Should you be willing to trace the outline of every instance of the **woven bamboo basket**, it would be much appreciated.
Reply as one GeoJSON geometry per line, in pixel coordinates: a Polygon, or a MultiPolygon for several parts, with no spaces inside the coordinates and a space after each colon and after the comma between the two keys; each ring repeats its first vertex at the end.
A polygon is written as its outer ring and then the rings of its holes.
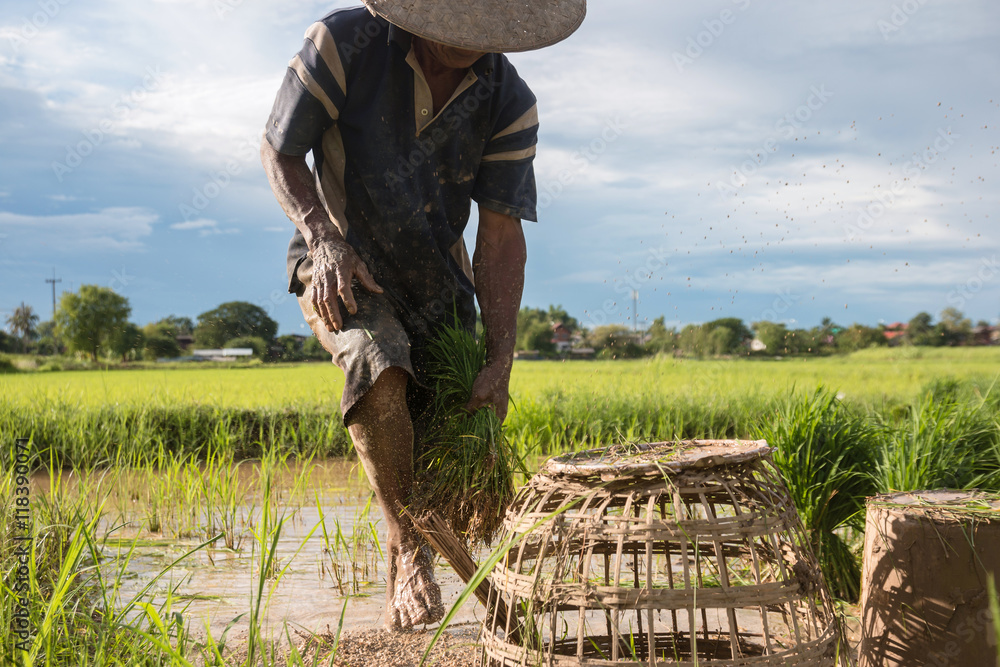
{"type": "Polygon", "coordinates": [[[763,441],[681,441],[593,450],[551,459],[518,494],[505,517],[505,538],[516,543],[495,567],[482,640],[484,666],[673,664],[708,667],[743,665],[850,665],[837,616],[792,501],[763,441]]]}

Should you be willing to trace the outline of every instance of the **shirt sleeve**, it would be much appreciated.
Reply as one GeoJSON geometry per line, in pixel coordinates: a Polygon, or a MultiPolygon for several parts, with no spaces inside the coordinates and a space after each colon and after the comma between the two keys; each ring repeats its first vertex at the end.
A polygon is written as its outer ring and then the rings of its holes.
{"type": "Polygon", "coordinates": [[[327,25],[321,21],[314,24],[307,30],[303,47],[290,62],[268,120],[265,136],[275,151],[290,155],[305,155],[320,142],[322,135],[338,118],[345,101],[346,89],[346,75],[335,41],[327,25]]]}
{"type": "Polygon", "coordinates": [[[496,131],[486,145],[474,186],[472,197],[476,202],[494,211],[520,219],[536,221],[536,187],[533,165],[537,141],[538,120],[537,109],[533,96],[528,91],[527,96],[518,96],[502,109],[496,131]]]}

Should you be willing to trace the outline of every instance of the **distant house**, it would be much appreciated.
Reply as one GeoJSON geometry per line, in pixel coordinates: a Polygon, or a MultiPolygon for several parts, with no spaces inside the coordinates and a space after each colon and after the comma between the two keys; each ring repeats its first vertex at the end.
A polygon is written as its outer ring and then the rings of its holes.
{"type": "Polygon", "coordinates": [[[194,341],[194,337],[189,334],[181,334],[174,337],[180,349],[186,351],[193,345],[194,341]]]}
{"type": "Polygon", "coordinates": [[[561,354],[567,352],[571,347],[571,332],[563,323],[557,322],[552,325],[553,335],[551,342],[556,346],[556,352],[561,354]]]}
{"type": "Polygon", "coordinates": [[[1000,342],[1000,327],[987,326],[977,326],[972,329],[972,344],[977,345],[992,345],[1000,342]]]}
{"type": "Polygon", "coordinates": [[[891,343],[895,342],[897,343],[902,341],[897,339],[903,338],[906,335],[908,327],[908,323],[895,322],[885,327],[883,334],[887,341],[891,343]]]}
{"type": "Polygon", "coordinates": [[[754,338],[749,344],[750,351],[755,352],[761,352],[767,349],[767,345],[758,338],[754,338]]]}

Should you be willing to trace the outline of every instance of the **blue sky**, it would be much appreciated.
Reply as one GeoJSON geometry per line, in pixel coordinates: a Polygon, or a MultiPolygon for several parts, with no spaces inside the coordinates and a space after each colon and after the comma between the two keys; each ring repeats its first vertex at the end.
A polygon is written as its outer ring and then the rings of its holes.
{"type": "MultiPolygon", "coordinates": [[[[676,3],[659,0],[592,0],[585,25],[569,41],[541,51],[510,56],[539,99],[541,130],[536,166],[542,221],[525,224],[529,250],[524,305],[561,304],[586,324],[629,321],[632,289],[639,289],[639,322],[663,314],[671,324],[731,317],[813,326],[826,315],[843,324],[889,322],[954,306],[976,320],[1000,316],[1000,187],[1000,6],[993,0],[846,0],[834,3],[746,0],[676,3]]],[[[64,290],[88,283],[110,286],[129,298],[139,325],[172,314],[193,317],[227,300],[246,300],[262,305],[280,324],[282,333],[304,332],[297,303],[285,294],[284,253],[292,228],[271,194],[257,157],[261,132],[288,60],[298,50],[306,27],[340,2],[233,0],[5,0],[0,15],[0,316],[24,301],[49,318],[53,266],[64,290]]]]}

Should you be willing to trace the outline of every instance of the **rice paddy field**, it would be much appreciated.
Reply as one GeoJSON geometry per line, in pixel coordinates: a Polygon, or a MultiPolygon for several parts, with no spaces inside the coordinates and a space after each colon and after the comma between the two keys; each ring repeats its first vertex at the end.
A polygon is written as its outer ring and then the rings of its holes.
{"type": "MultiPolygon", "coordinates": [[[[26,645],[13,633],[0,635],[0,664],[101,665],[221,665],[336,664],[341,630],[377,622],[384,595],[384,533],[378,509],[354,459],[337,409],[343,378],[330,363],[292,366],[216,367],[0,374],[0,516],[1,626],[32,628],[26,645]],[[15,589],[22,556],[12,535],[32,534],[27,590],[15,589]],[[30,487],[30,526],[18,522],[16,496],[23,481],[30,487]],[[14,438],[27,438],[28,475],[21,475],[14,438]]],[[[694,437],[765,438],[771,445],[835,595],[846,601],[856,600],[860,578],[858,550],[865,497],[884,491],[947,487],[1000,489],[1000,348],[894,348],[816,359],[694,361],[669,358],[606,362],[516,362],[506,432],[535,470],[541,456],[617,443],[694,437]]],[[[462,583],[444,567],[439,576],[449,602],[462,594],[462,583]]],[[[478,618],[469,602],[456,623],[474,628],[478,618]]]]}

